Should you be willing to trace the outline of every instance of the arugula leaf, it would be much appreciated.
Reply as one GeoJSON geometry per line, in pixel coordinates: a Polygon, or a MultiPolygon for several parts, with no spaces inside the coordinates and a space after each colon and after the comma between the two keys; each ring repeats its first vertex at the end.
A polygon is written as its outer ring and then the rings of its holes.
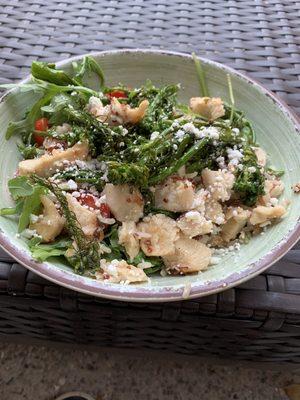
{"type": "Polygon", "coordinates": [[[23,143],[18,143],[17,146],[19,151],[24,158],[25,159],[32,159],[37,156],[43,154],[43,151],[39,149],[36,145],[26,145],[23,143]]]}
{"type": "Polygon", "coordinates": [[[77,81],[70,77],[67,73],[62,70],[56,69],[54,64],[50,64],[45,62],[33,61],[31,67],[31,75],[37,79],[49,82],[58,85],[63,86],[68,85],[77,84],[77,81]]]}
{"type": "Polygon", "coordinates": [[[19,220],[18,228],[18,232],[22,232],[29,224],[30,220],[30,216],[31,214],[35,214],[40,210],[41,202],[41,198],[40,200],[41,195],[45,194],[47,192],[46,191],[45,187],[36,185],[38,186],[33,186],[33,190],[32,194],[26,197],[25,198],[21,214],[19,220]]]}
{"type": "Polygon", "coordinates": [[[83,86],[77,85],[60,86],[53,83],[44,81],[34,78],[33,78],[31,83],[22,85],[17,84],[9,85],[0,85],[0,87],[11,88],[18,88],[22,91],[24,87],[28,90],[31,90],[37,92],[42,92],[42,97],[35,103],[27,114],[25,118],[19,121],[15,122],[10,122],[7,129],[6,134],[6,140],[10,139],[14,134],[26,134],[25,136],[29,145],[31,136],[30,134],[34,129],[34,124],[37,119],[42,115],[42,109],[49,104],[52,98],[59,93],[70,92],[75,91],[91,96],[91,95],[96,96],[99,94],[93,90],[83,86]]]}
{"type": "Polygon", "coordinates": [[[28,178],[24,176],[20,176],[13,178],[8,181],[8,187],[10,192],[13,199],[16,200],[21,197],[29,196],[34,193],[33,192],[34,190],[32,185],[28,182],[28,178]]]}
{"type": "Polygon", "coordinates": [[[275,176],[276,177],[280,177],[284,175],[285,171],[283,170],[278,170],[272,167],[268,167],[266,172],[270,174],[275,176]]]}
{"type": "Polygon", "coordinates": [[[163,261],[161,257],[154,256],[152,257],[147,257],[141,249],[138,254],[130,263],[134,265],[137,265],[142,262],[149,262],[152,266],[148,268],[145,268],[144,271],[147,275],[150,275],[157,272],[161,270],[163,266],[163,261]]]}
{"type": "Polygon", "coordinates": [[[76,81],[82,84],[84,75],[90,75],[91,72],[95,73],[99,79],[100,87],[101,88],[103,88],[104,84],[104,74],[101,68],[94,58],[90,57],[91,56],[87,56],[85,57],[84,57],[81,63],[73,62],[73,67],[75,71],[75,75],[76,81]]]}
{"type": "Polygon", "coordinates": [[[29,242],[29,247],[31,251],[33,258],[40,262],[42,262],[51,257],[64,255],[66,251],[71,245],[72,244],[71,240],[66,239],[62,239],[58,241],[50,244],[41,244],[38,242],[34,241],[29,242]]]}
{"type": "Polygon", "coordinates": [[[18,198],[16,201],[16,203],[15,207],[9,207],[0,209],[0,216],[6,216],[11,215],[20,214],[23,208],[24,203],[24,199],[22,198],[18,198]]]}

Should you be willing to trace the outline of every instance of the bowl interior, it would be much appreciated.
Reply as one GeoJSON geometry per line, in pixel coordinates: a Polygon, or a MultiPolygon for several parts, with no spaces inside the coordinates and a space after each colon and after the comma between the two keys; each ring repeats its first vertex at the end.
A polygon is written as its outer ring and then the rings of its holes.
{"type": "MultiPolygon", "coordinates": [[[[52,271],[50,279],[55,280],[55,275],[63,272],[68,279],[63,283],[84,291],[103,294],[103,286],[108,287],[115,293],[121,292],[126,299],[126,293],[131,293],[130,298],[135,300],[135,294],[145,288],[147,300],[159,299],[162,292],[170,294],[170,298],[174,297],[171,293],[181,293],[186,284],[192,284],[192,294],[199,296],[210,291],[219,290],[222,286],[236,284],[258,272],[284,252],[291,243],[285,244],[289,235],[295,228],[300,212],[300,197],[292,193],[291,185],[299,181],[300,159],[300,137],[295,127],[295,121],[260,87],[220,65],[211,62],[203,61],[210,93],[215,97],[219,96],[228,101],[228,91],[225,73],[230,73],[237,107],[244,111],[253,124],[259,144],[267,151],[273,166],[286,171],[283,179],[285,186],[284,198],[291,200],[288,215],[279,223],[267,230],[265,234],[252,239],[247,245],[242,245],[239,252],[231,252],[223,256],[221,261],[201,274],[182,277],[163,277],[159,276],[151,278],[151,285],[134,285],[123,287],[112,284],[104,285],[88,278],[78,277],[62,262],[52,262],[40,264],[31,263],[31,268],[47,277],[47,271],[52,271]]],[[[107,84],[117,84],[121,82],[133,87],[143,84],[149,78],[157,85],[181,82],[180,100],[187,102],[190,97],[199,95],[198,83],[192,58],[179,55],[150,52],[128,52],[124,51],[94,55],[105,72],[107,84]]],[[[36,98],[35,94],[28,92],[18,93],[16,91],[4,97],[0,105],[0,188],[1,192],[0,207],[5,207],[12,203],[7,188],[7,181],[13,174],[20,158],[16,148],[17,136],[6,142],[4,136],[8,121],[22,118],[24,113],[36,98]]],[[[0,217],[0,227],[12,246],[20,250],[18,259],[28,265],[30,255],[25,243],[15,236],[17,230],[16,219],[0,217]]],[[[71,62],[67,60],[59,65],[67,70],[71,70],[71,62]]],[[[90,82],[94,87],[97,82],[90,82]]]]}

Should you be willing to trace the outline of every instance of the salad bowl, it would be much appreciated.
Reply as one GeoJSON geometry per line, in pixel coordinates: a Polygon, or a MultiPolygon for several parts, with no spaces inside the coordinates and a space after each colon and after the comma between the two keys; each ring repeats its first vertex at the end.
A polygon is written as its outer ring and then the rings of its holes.
{"type": "MultiPolygon", "coordinates": [[[[150,282],[126,285],[95,280],[90,277],[78,275],[63,261],[55,259],[44,262],[35,261],[22,238],[17,234],[17,222],[15,218],[0,217],[0,245],[17,261],[41,276],[63,286],[88,294],[117,300],[147,302],[173,301],[204,296],[227,289],[255,276],[280,259],[298,240],[300,233],[300,195],[294,193],[292,187],[299,182],[300,160],[300,136],[298,119],[284,103],[258,83],[230,68],[212,61],[201,59],[201,63],[204,69],[208,88],[213,95],[230,102],[226,76],[230,76],[235,98],[235,106],[244,111],[246,116],[252,123],[259,143],[267,152],[270,159],[277,169],[285,172],[282,178],[285,186],[284,198],[289,202],[287,214],[280,223],[274,225],[265,232],[254,237],[246,244],[241,245],[238,250],[227,252],[220,256],[219,262],[200,273],[183,276],[157,275],[152,276],[150,282]]],[[[92,53],[93,58],[101,65],[109,85],[117,85],[121,82],[131,87],[139,87],[149,78],[156,86],[180,82],[179,100],[183,102],[198,94],[198,84],[196,70],[191,56],[173,52],[137,49],[92,53]]],[[[13,204],[7,188],[8,179],[15,173],[20,157],[16,149],[18,138],[12,137],[8,142],[4,137],[9,122],[21,119],[26,111],[38,98],[38,94],[31,91],[21,91],[17,88],[7,92],[0,100],[0,139],[1,143],[0,162],[0,186],[1,190],[0,207],[3,208],[13,204]]],[[[57,63],[59,67],[67,72],[71,72],[73,63],[83,58],[77,57],[57,63]]],[[[89,85],[96,88],[97,82],[91,78],[89,85]]],[[[28,82],[30,78],[22,82],[28,82]]]]}

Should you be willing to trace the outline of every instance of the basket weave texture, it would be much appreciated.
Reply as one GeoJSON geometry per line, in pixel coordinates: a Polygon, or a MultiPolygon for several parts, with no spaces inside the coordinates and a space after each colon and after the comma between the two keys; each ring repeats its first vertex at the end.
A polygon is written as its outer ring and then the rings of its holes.
{"type": "MultiPolygon", "coordinates": [[[[54,61],[94,51],[123,48],[158,48],[198,54],[230,66],[248,74],[276,93],[296,111],[300,112],[300,35],[299,24],[300,2],[290,0],[213,0],[200,2],[196,0],[108,0],[104,2],[96,0],[81,1],[75,0],[9,0],[0,0],[0,83],[13,82],[27,75],[32,59],[54,61]]],[[[98,299],[77,293],[48,282],[15,263],[4,252],[0,252],[0,335],[36,339],[107,346],[154,349],[198,355],[213,355],[244,360],[300,363],[300,251],[296,247],[265,273],[240,286],[218,294],[199,299],[173,303],[135,304],[98,299]]]]}

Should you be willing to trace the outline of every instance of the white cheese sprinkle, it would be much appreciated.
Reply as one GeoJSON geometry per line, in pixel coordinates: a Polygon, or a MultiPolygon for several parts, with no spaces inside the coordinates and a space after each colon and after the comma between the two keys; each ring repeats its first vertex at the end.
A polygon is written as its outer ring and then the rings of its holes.
{"type": "Polygon", "coordinates": [[[154,131],[156,132],[151,133],[150,139],[151,141],[156,139],[159,135],[160,133],[158,131],[154,131]]]}

